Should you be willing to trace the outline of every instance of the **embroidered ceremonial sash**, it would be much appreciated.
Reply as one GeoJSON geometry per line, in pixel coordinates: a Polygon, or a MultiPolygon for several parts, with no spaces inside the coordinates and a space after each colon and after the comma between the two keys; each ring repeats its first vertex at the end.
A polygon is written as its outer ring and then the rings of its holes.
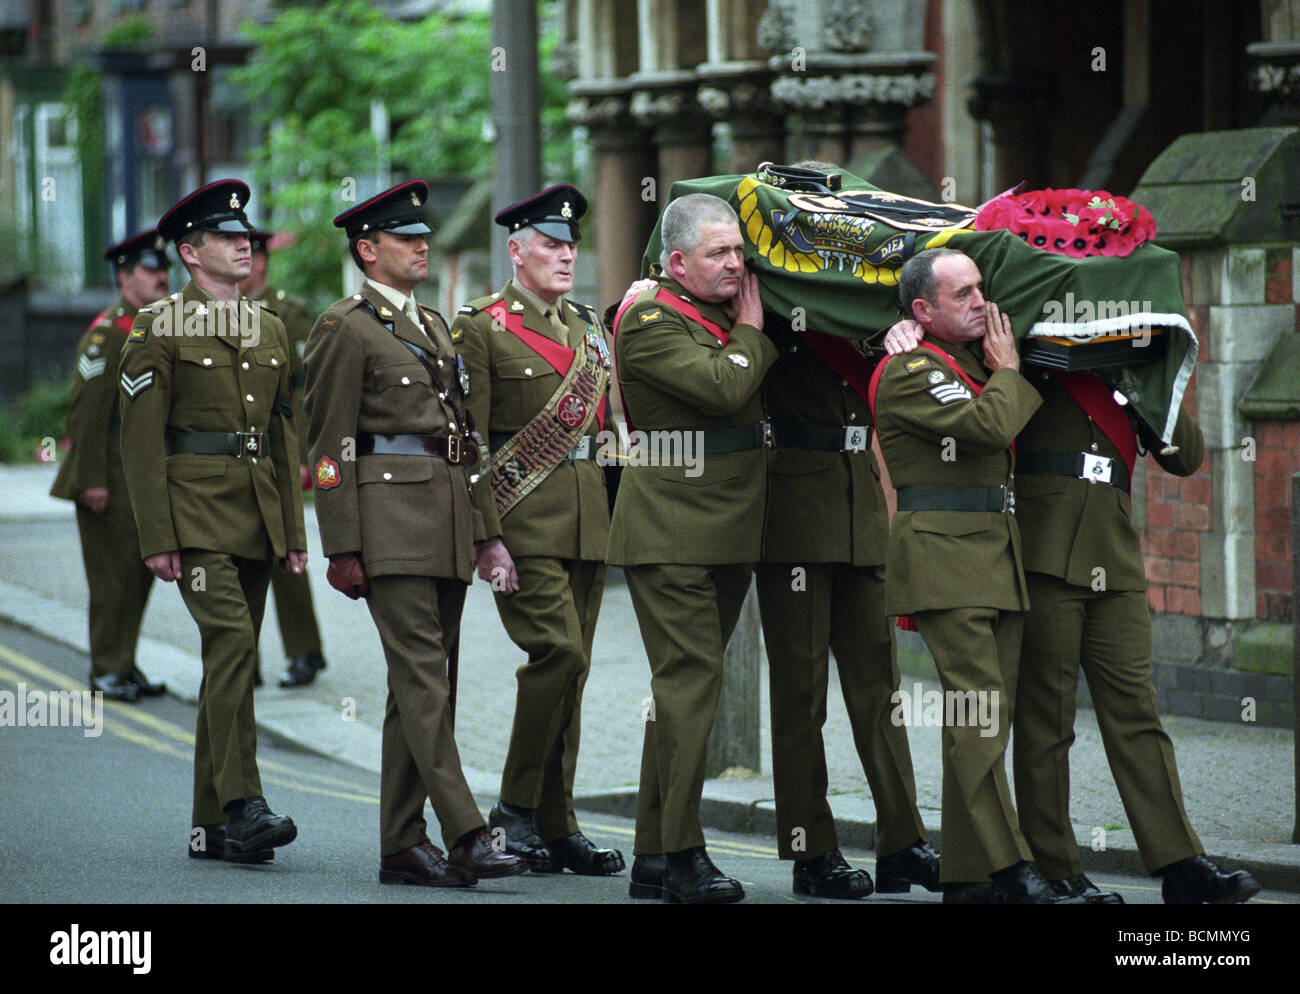
{"type": "Polygon", "coordinates": [[[1061,371],[1054,374],[1076,403],[1089,415],[1120,453],[1127,468],[1131,480],[1137,454],[1136,439],[1134,429],[1127,413],[1122,406],[1115,401],[1112,391],[1094,375],[1077,371],[1061,371]]]}
{"type": "Polygon", "coordinates": [[[489,315],[550,364],[564,379],[539,412],[492,455],[489,482],[498,512],[503,518],[524,497],[535,489],[565,458],[587,431],[593,420],[603,426],[606,389],[609,373],[597,329],[588,324],[582,361],[578,363],[575,351],[524,327],[522,314],[510,311],[503,300],[486,309],[489,315]]]}

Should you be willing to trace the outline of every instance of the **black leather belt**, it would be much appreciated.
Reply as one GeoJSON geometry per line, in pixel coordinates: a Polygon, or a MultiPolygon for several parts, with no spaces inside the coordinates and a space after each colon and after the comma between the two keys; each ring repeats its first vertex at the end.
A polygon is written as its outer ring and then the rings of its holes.
{"type": "MultiPolygon", "coordinates": [[[[569,450],[565,458],[569,460],[593,460],[597,458],[599,453],[599,447],[594,436],[587,435],[583,437],[575,447],[569,450]]],[[[489,445],[494,454],[512,438],[517,433],[509,432],[490,432],[489,437],[489,445]]]]}
{"type": "Polygon", "coordinates": [[[262,432],[241,432],[233,433],[168,431],[164,437],[164,448],[167,455],[184,454],[199,454],[226,455],[238,458],[264,456],[266,452],[266,434],[262,432]]]}
{"type": "Polygon", "coordinates": [[[478,463],[479,457],[477,446],[465,436],[458,434],[444,436],[421,434],[378,435],[362,432],[357,436],[357,455],[364,456],[375,454],[383,455],[430,456],[441,458],[454,465],[472,466],[478,463]]]}
{"type": "Polygon", "coordinates": [[[779,448],[796,448],[847,453],[868,451],[871,445],[872,425],[826,425],[770,420],[771,446],[779,448]]]}
{"type": "Polygon", "coordinates": [[[897,492],[897,510],[902,511],[950,511],[1015,513],[1015,491],[1005,486],[963,487],[943,487],[915,486],[899,488],[897,492]]]}
{"type": "Polygon", "coordinates": [[[1019,452],[1016,459],[1016,470],[1018,474],[1060,475],[1109,484],[1127,493],[1130,489],[1130,477],[1127,467],[1122,459],[1106,457],[1084,452],[1019,452]]]}

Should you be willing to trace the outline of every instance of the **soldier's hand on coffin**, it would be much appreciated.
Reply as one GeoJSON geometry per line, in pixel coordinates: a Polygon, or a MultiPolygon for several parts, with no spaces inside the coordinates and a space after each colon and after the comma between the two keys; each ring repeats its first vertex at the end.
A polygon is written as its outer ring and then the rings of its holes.
{"type": "Polygon", "coordinates": [[[764,325],[764,320],[761,296],[757,276],[747,268],[741,276],[738,292],[728,306],[732,313],[735,323],[749,325],[761,331],[764,325]]]}
{"type": "Polygon", "coordinates": [[[354,552],[330,556],[330,564],[327,571],[327,580],[332,587],[354,600],[368,596],[370,589],[368,579],[359,557],[354,552]]]}
{"type": "Polygon", "coordinates": [[[477,573],[480,578],[490,583],[494,591],[510,595],[519,590],[519,581],[514,562],[508,550],[503,542],[497,541],[478,549],[477,564],[477,573]]]}
{"type": "Polygon", "coordinates": [[[888,355],[895,355],[912,351],[918,347],[923,337],[923,330],[920,324],[912,319],[903,319],[896,323],[887,330],[883,340],[884,349],[888,355]]]}
{"type": "Polygon", "coordinates": [[[79,494],[79,501],[87,510],[96,515],[102,515],[106,510],[109,498],[109,491],[105,488],[88,488],[79,494]]]}
{"type": "Polygon", "coordinates": [[[144,560],[145,565],[156,577],[165,582],[172,582],[178,580],[182,573],[181,559],[179,549],[150,556],[144,560]]]}
{"type": "Polygon", "coordinates": [[[994,372],[1003,368],[1019,371],[1020,365],[1016,342],[1012,331],[1010,318],[1001,312],[995,304],[986,300],[984,310],[986,332],[983,338],[984,364],[989,370],[994,372]]]}
{"type": "Polygon", "coordinates": [[[307,552],[300,550],[289,550],[286,557],[280,561],[280,565],[286,572],[293,576],[299,576],[303,574],[305,570],[307,561],[307,552]]]}

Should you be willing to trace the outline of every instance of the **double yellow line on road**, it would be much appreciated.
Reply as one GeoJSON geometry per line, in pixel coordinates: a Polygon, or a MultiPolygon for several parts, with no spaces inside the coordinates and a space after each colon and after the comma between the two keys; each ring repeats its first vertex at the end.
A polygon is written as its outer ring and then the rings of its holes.
{"type": "MultiPolygon", "coordinates": [[[[194,734],[137,706],[103,699],[103,728],[117,737],[161,754],[193,763],[194,734]]],[[[344,779],[302,770],[272,760],[259,758],[258,765],[266,781],[273,784],[314,794],[378,805],[378,792],[367,791],[344,779]]],[[[45,686],[38,689],[53,689],[81,693],[85,688],[84,684],[0,643],[0,681],[14,685],[38,681],[45,686]]]]}

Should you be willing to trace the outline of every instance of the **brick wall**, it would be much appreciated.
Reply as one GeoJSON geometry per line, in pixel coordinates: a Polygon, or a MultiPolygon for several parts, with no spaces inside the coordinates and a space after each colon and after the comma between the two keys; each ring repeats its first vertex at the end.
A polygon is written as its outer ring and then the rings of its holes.
{"type": "Polygon", "coordinates": [[[1292,561],[1291,536],[1291,475],[1300,471],[1300,422],[1262,423],[1257,426],[1257,457],[1255,483],[1255,544],[1258,617],[1274,621],[1291,621],[1292,561]]]}
{"type": "MultiPolygon", "coordinates": [[[[1201,547],[1213,525],[1213,467],[1216,454],[1207,450],[1205,460],[1197,473],[1189,477],[1179,477],[1165,472],[1152,458],[1146,461],[1146,526],[1140,533],[1148,582],[1148,601],[1153,611],[1187,615],[1201,615],[1201,547]]],[[[1198,363],[1208,357],[1207,306],[1189,308],[1189,316],[1198,340],[1198,363]]],[[[1197,379],[1194,375],[1184,396],[1184,406],[1193,417],[1198,416],[1197,379]]],[[[1185,300],[1191,298],[1185,284],[1185,300]]],[[[1184,274],[1186,283],[1187,267],[1185,259],[1184,274]]]]}

